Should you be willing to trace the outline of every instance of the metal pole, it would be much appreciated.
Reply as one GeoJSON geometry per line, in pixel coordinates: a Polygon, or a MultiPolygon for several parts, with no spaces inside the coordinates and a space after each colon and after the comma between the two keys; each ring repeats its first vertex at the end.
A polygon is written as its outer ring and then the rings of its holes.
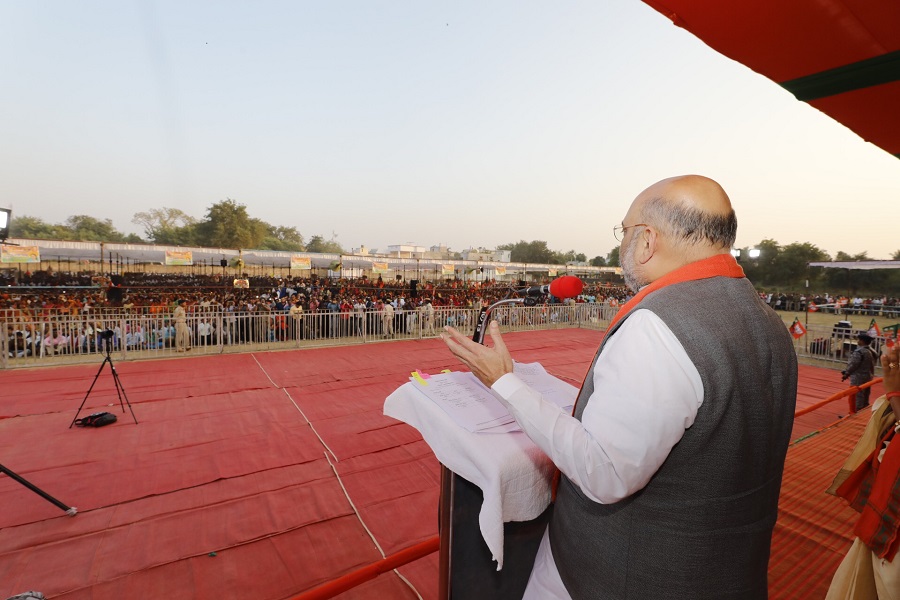
{"type": "Polygon", "coordinates": [[[0,463],[0,472],[6,473],[10,477],[32,491],[39,495],[64,511],[71,516],[73,516],[77,513],[77,509],[74,507],[70,507],[35,486],[23,478],[2,465],[0,463]]]}

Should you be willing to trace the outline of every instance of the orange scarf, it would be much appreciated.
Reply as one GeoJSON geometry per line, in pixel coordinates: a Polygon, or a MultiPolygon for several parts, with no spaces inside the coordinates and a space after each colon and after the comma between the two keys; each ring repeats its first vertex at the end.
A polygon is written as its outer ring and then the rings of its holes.
{"type": "Polygon", "coordinates": [[[737,263],[734,257],[729,254],[720,254],[691,263],[674,270],[659,278],[643,288],[619,310],[610,323],[607,332],[622,319],[645,297],[651,293],[669,285],[720,276],[735,278],[741,278],[745,276],[743,270],[737,263]]]}

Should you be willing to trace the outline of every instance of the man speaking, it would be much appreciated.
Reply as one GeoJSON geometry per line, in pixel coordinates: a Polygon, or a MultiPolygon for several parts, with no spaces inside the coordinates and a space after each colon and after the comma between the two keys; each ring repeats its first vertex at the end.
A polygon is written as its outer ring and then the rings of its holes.
{"type": "Polygon", "coordinates": [[[736,234],[736,219],[727,194],[714,180],[691,175],[662,180],[637,196],[616,232],[625,282],[637,295],[613,318],[577,398],[573,417],[564,413],[512,374],[512,359],[494,322],[489,329],[494,348],[482,347],[449,327],[442,336],[453,353],[503,399],[523,430],[546,453],[562,473],[553,513],[535,561],[524,598],[667,599],[763,599],[767,597],[767,563],[796,398],[797,362],[786,326],[760,299],[730,253],[736,234]]]}

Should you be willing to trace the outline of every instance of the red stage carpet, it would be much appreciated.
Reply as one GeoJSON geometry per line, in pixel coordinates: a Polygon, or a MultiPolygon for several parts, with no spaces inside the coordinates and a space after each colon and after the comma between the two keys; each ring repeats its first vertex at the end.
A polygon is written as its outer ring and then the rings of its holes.
{"type": "MultiPolygon", "coordinates": [[[[430,373],[458,366],[438,339],[349,347],[116,364],[139,425],[120,410],[108,367],[102,374],[81,415],[100,410],[116,412],[119,422],[101,429],[67,429],[99,365],[0,372],[0,463],[79,511],[73,518],[3,474],[0,482],[0,598],[35,589],[51,597],[71,599],[168,598],[286,598],[436,535],[439,465],[416,431],[381,414],[383,401],[416,368],[430,373]]],[[[853,513],[823,491],[862,429],[858,416],[793,446],[790,450],[770,572],[773,598],[820,598],[849,541],[853,513]]],[[[505,337],[516,358],[523,361],[540,360],[549,371],[579,386],[602,334],[574,329],[511,334],[505,337]]],[[[340,597],[345,598],[397,598],[437,598],[437,553],[372,581],[340,597]]],[[[844,387],[836,371],[803,367],[798,405],[811,404],[844,387]]],[[[802,417],[794,428],[799,438],[847,411],[842,400],[822,416],[802,417]]]]}

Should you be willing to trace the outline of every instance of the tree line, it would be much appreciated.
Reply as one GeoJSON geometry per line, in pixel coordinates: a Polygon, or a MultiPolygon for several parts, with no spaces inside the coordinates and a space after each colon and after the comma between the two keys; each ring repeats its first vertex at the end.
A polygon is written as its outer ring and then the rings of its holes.
{"type": "MultiPolygon", "coordinates": [[[[156,208],[135,214],[131,222],[142,227],[145,237],[118,231],[110,219],[99,219],[86,215],[73,215],[60,224],[50,224],[36,217],[24,216],[12,218],[10,236],[21,238],[154,244],[328,253],[345,253],[344,249],[336,239],[313,234],[307,241],[296,227],[274,225],[250,216],[245,205],[228,198],[211,205],[203,219],[197,219],[176,208],[156,208]]],[[[900,296],[900,269],[854,270],[806,266],[811,262],[832,261],[830,255],[810,242],[783,245],[771,239],[764,239],[754,246],[760,253],[758,258],[749,259],[749,247],[741,248],[741,264],[748,278],[758,289],[787,291],[900,296]]],[[[498,245],[497,250],[509,250],[513,262],[545,264],[587,263],[594,266],[619,266],[619,246],[614,247],[606,256],[596,256],[588,260],[585,254],[574,250],[560,251],[551,249],[545,240],[520,241],[498,245]]],[[[854,262],[872,260],[865,252],[852,255],[839,250],[833,260],[854,262]]],[[[900,249],[892,254],[892,260],[900,260],[900,249]]]]}
{"type": "Polygon", "coordinates": [[[341,253],[345,250],[335,238],[327,239],[321,235],[314,235],[307,241],[297,228],[271,224],[249,215],[246,206],[230,199],[211,204],[203,219],[197,219],[176,208],[156,208],[135,214],[131,222],[142,227],[145,237],[134,234],[127,235],[116,229],[110,219],[99,219],[85,215],[73,215],[61,224],[50,224],[36,217],[24,216],[13,218],[10,225],[10,236],[23,238],[127,243],[150,243],[168,245],[233,248],[324,253],[341,253]]]}

